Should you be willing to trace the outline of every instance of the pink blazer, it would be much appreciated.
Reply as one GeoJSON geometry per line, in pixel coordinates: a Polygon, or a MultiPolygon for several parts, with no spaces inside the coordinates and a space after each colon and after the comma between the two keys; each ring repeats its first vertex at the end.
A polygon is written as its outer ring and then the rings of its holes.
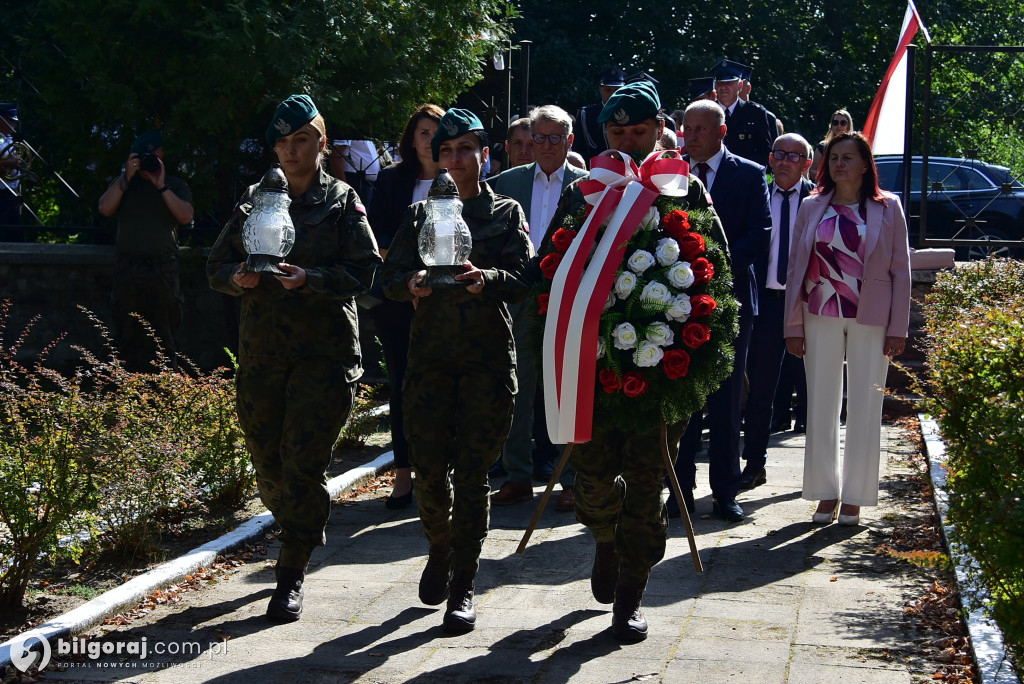
{"type": "MultiPolygon", "coordinates": [[[[886,326],[886,337],[906,337],[908,333],[911,288],[909,246],[906,221],[899,199],[890,193],[885,193],[887,206],[871,200],[867,202],[865,265],[856,320],[861,324],[886,326]]],[[[833,193],[809,196],[802,202],[795,222],[788,267],[785,306],[784,333],[785,337],[804,337],[802,291],[814,245],[817,227],[828,207],[833,193]]]]}

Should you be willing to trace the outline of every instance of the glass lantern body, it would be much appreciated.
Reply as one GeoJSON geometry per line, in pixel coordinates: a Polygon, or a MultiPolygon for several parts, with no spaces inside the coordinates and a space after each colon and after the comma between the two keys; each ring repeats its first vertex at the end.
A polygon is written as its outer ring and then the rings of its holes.
{"type": "Polygon", "coordinates": [[[290,199],[287,192],[287,181],[280,169],[275,167],[268,171],[254,196],[252,212],[243,225],[241,232],[243,247],[248,255],[245,271],[252,272],[285,273],[276,266],[290,253],[295,241],[295,229],[289,213],[290,199]]]}
{"type": "Polygon", "coordinates": [[[423,263],[429,267],[436,266],[459,266],[468,260],[472,247],[472,238],[468,226],[462,216],[462,202],[458,197],[444,196],[427,198],[426,203],[426,221],[421,227],[418,239],[418,250],[423,263]]]}

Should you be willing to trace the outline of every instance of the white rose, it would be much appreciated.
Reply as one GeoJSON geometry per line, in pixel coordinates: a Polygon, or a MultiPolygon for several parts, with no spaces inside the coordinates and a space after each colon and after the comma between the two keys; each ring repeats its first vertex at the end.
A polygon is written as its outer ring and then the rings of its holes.
{"type": "Polygon", "coordinates": [[[642,291],[641,296],[641,301],[664,303],[668,303],[672,301],[673,297],[666,285],[657,281],[651,281],[646,285],[642,291]]]}
{"type": "Polygon", "coordinates": [[[671,307],[666,313],[666,319],[684,323],[687,320],[691,310],[691,305],[689,297],[685,295],[679,295],[673,299],[671,307]]]}
{"type": "Polygon", "coordinates": [[[693,273],[689,262],[676,262],[667,272],[667,277],[671,285],[678,289],[683,290],[693,284],[695,277],[693,273]]]}
{"type": "Polygon", "coordinates": [[[654,229],[660,225],[661,219],[660,214],[655,206],[651,206],[641,222],[643,229],[649,231],[654,229]]]}
{"type": "Polygon", "coordinates": [[[598,338],[598,347],[597,352],[596,359],[601,359],[605,356],[606,352],[606,348],[603,339],[598,338]]]}
{"type": "Polygon", "coordinates": [[[645,250],[638,250],[629,257],[627,264],[634,273],[641,274],[655,263],[655,257],[645,250]]]}
{"type": "Polygon", "coordinates": [[[645,341],[640,344],[634,355],[634,361],[638,367],[650,367],[655,366],[662,360],[664,353],[660,346],[645,341]]]}
{"type": "Polygon", "coordinates": [[[659,264],[663,266],[668,266],[677,262],[680,254],[678,242],[672,238],[664,238],[657,241],[656,257],[659,264]]]}
{"type": "Polygon", "coordinates": [[[637,336],[634,326],[628,323],[621,323],[612,332],[615,347],[623,350],[635,348],[637,342],[637,336]]]}
{"type": "Polygon", "coordinates": [[[614,291],[616,295],[623,300],[628,298],[635,288],[637,280],[635,275],[631,272],[625,271],[618,275],[614,285],[614,291]]]}
{"type": "Polygon", "coordinates": [[[671,328],[665,323],[658,322],[651,325],[647,328],[645,336],[647,341],[656,345],[663,347],[673,344],[674,340],[674,334],[671,328]]]}

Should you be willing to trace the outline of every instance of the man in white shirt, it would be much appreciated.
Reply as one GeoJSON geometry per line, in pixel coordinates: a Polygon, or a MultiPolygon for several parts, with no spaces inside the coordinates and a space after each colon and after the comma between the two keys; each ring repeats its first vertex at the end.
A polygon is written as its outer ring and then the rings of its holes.
{"type": "MultiPolygon", "coordinates": [[[[497,193],[506,195],[521,203],[528,219],[530,239],[536,252],[540,246],[564,188],[587,173],[568,164],[566,158],[574,138],[571,116],[564,110],[551,104],[533,109],[530,118],[530,128],[535,162],[510,169],[487,181],[497,193]]],[[[513,335],[515,340],[519,389],[515,404],[512,427],[503,452],[503,463],[509,478],[491,498],[493,505],[506,505],[531,500],[533,496],[532,477],[550,477],[550,464],[535,462],[532,447],[535,407],[542,407],[542,395],[538,394],[538,380],[529,330],[532,323],[525,304],[509,306],[513,317],[513,335]]],[[[572,511],[574,506],[573,471],[568,467],[561,476],[562,492],[555,507],[562,511],[572,511]]]]}
{"type": "Polygon", "coordinates": [[[381,155],[377,150],[376,144],[370,140],[334,140],[330,157],[330,167],[332,175],[348,184],[355,189],[364,206],[370,206],[375,182],[381,167],[380,161],[381,155]]]}
{"type": "Polygon", "coordinates": [[[786,348],[783,333],[784,309],[786,286],[799,287],[800,283],[786,283],[786,274],[793,229],[800,204],[814,186],[802,176],[811,166],[812,147],[805,138],[796,134],[786,134],[775,139],[768,161],[773,173],[773,181],[769,187],[772,224],[770,248],[766,256],[754,264],[759,293],[759,309],[752,331],[747,366],[749,389],[744,411],[744,443],[742,456],[746,461],[739,483],[740,489],[750,489],[766,482],[766,453],[773,413],[773,401],[786,348]]]}

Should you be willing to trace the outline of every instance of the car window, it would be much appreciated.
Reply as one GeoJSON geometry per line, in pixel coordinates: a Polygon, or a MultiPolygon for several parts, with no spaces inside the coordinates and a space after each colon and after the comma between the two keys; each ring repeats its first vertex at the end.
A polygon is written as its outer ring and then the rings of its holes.
{"type": "MultiPolygon", "coordinates": [[[[930,161],[928,165],[928,183],[930,192],[943,192],[964,190],[964,178],[958,173],[959,167],[946,163],[930,161]],[[941,183],[941,189],[935,187],[936,182],[941,183]]],[[[919,187],[921,172],[921,162],[915,160],[912,164],[912,187],[919,187]]]]}
{"type": "Polygon", "coordinates": [[[965,190],[986,190],[990,189],[994,186],[985,175],[976,169],[964,166],[960,168],[958,172],[961,182],[961,187],[965,190]]]}
{"type": "MultiPolygon", "coordinates": [[[[902,178],[901,173],[902,163],[898,162],[893,162],[881,161],[877,163],[877,167],[879,178],[879,185],[884,189],[891,192],[902,192],[902,178]]],[[[912,188],[914,188],[913,179],[912,180],[912,188]]],[[[917,173],[920,174],[920,168],[917,173]]]]}

